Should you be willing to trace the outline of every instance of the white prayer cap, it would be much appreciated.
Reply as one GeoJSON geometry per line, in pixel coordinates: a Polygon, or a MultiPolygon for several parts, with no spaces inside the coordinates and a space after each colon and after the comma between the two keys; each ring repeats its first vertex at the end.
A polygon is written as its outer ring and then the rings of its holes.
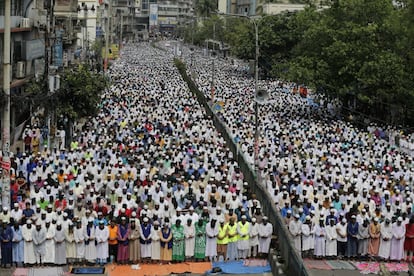
{"type": "Polygon", "coordinates": [[[149,220],[146,216],[143,220],[143,222],[148,222],[149,220]]]}
{"type": "MultiPolygon", "coordinates": [[[[300,218],[299,214],[295,214],[295,218],[299,219],[300,218]]],[[[264,218],[263,217],[263,219],[264,219],[264,218]]]]}
{"type": "Polygon", "coordinates": [[[6,206],[7,207],[3,207],[3,211],[8,211],[8,207],[6,206]]]}
{"type": "Polygon", "coordinates": [[[179,207],[177,207],[176,211],[181,211],[183,210],[179,207]]]}
{"type": "Polygon", "coordinates": [[[246,219],[248,218],[244,215],[240,217],[242,218],[240,219],[246,219]]]}
{"type": "Polygon", "coordinates": [[[136,217],[136,215],[137,215],[135,211],[134,210],[131,214],[132,217],[136,217]]]}
{"type": "Polygon", "coordinates": [[[404,221],[403,220],[403,218],[402,217],[398,217],[397,221],[398,220],[400,222],[404,221]]]}
{"type": "Polygon", "coordinates": [[[256,222],[256,218],[254,216],[251,220],[252,222],[256,222]]]}
{"type": "Polygon", "coordinates": [[[346,223],[347,222],[346,218],[343,218],[342,221],[342,223],[346,223]]]}
{"type": "Polygon", "coordinates": [[[32,224],[32,220],[29,219],[29,221],[28,219],[26,223],[28,224],[32,224]]]}

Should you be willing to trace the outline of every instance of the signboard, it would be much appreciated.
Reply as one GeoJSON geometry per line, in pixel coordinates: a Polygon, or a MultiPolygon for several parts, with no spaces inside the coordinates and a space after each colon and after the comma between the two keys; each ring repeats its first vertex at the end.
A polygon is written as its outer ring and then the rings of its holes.
{"type": "Polygon", "coordinates": [[[28,61],[42,57],[44,57],[45,51],[45,43],[43,39],[37,39],[33,40],[23,41],[22,48],[22,58],[27,61],[28,61]]]}
{"type": "Polygon", "coordinates": [[[96,26],[96,37],[100,37],[103,36],[103,31],[101,26],[96,26]]]}
{"type": "Polygon", "coordinates": [[[56,66],[61,67],[63,64],[63,50],[62,35],[63,31],[61,30],[57,30],[55,31],[56,35],[56,39],[54,44],[53,59],[53,64],[56,66]]]}
{"type": "Polygon", "coordinates": [[[158,5],[156,4],[150,4],[150,8],[149,23],[151,27],[153,26],[157,26],[158,24],[158,5]]]}

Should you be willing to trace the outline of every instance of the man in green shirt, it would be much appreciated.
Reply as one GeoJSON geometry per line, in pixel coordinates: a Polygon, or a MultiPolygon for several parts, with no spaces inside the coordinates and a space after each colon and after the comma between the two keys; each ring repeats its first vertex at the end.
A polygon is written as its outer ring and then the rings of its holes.
{"type": "Polygon", "coordinates": [[[184,228],[181,224],[181,220],[177,218],[175,225],[173,225],[171,229],[172,231],[173,244],[172,253],[172,260],[175,262],[181,262],[185,260],[185,241],[184,228]]]}
{"type": "Polygon", "coordinates": [[[205,222],[201,217],[195,225],[195,248],[194,257],[198,262],[199,260],[204,261],[205,257],[206,245],[206,234],[205,236],[206,230],[206,224],[205,222]]]}

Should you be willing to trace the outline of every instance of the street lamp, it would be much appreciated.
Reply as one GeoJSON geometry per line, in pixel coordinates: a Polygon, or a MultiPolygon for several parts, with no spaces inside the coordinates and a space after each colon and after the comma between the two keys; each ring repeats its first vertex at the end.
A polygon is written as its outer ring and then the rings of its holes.
{"type": "Polygon", "coordinates": [[[258,176],[258,166],[259,144],[259,133],[260,133],[259,129],[260,125],[259,112],[259,104],[256,98],[259,90],[258,87],[258,73],[259,69],[258,65],[259,49],[258,23],[258,20],[262,17],[258,16],[252,16],[237,14],[220,13],[218,15],[239,17],[246,18],[254,25],[255,37],[255,74],[254,83],[255,101],[254,106],[255,120],[254,143],[254,168],[258,176]]]}
{"type": "Polygon", "coordinates": [[[215,60],[217,56],[216,52],[214,50],[211,52],[212,62],[212,70],[211,87],[211,102],[212,106],[214,104],[215,88],[215,60]]]}

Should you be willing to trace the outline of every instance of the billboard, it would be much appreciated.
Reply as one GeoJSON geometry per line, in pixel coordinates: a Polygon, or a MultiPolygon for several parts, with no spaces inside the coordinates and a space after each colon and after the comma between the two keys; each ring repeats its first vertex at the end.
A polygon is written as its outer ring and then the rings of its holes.
{"type": "Polygon", "coordinates": [[[53,57],[53,62],[55,66],[61,67],[63,64],[63,48],[62,35],[63,31],[61,30],[57,30],[55,31],[56,39],[54,44],[53,57]]]}
{"type": "Polygon", "coordinates": [[[150,27],[154,28],[154,27],[158,25],[158,5],[156,4],[150,4],[150,8],[149,23],[150,27]]]}

